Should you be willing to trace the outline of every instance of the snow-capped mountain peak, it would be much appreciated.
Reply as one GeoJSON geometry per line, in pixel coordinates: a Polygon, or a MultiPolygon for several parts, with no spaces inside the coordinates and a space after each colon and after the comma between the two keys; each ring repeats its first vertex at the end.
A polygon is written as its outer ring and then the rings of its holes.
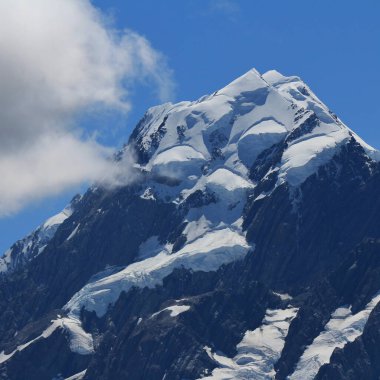
{"type": "Polygon", "coordinates": [[[233,98],[237,98],[248,92],[248,93],[269,87],[265,80],[256,69],[253,68],[247,72],[236,79],[223,88],[219,90],[214,94],[219,95],[224,95],[233,98]]]}
{"type": "MultiPolygon", "coordinates": [[[[298,77],[286,77],[274,71],[261,75],[254,68],[222,89],[197,101],[163,105],[149,110],[131,138],[130,142],[138,152],[141,167],[148,175],[148,181],[141,192],[140,198],[170,201],[179,206],[188,207],[190,200],[197,198],[201,205],[190,207],[185,217],[186,228],[182,231],[184,244],[179,250],[173,251],[172,246],[155,246],[156,255],[135,263],[119,273],[86,285],[65,307],[77,316],[82,307],[104,314],[108,303],[114,303],[122,290],[127,290],[133,286],[156,286],[172,270],[181,266],[193,269],[213,270],[246,254],[251,247],[245,246],[241,215],[246,198],[253,193],[259,182],[273,176],[271,192],[275,188],[284,184],[291,187],[299,186],[309,177],[336,155],[341,147],[353,138],[350,130],[338,119],[324,105],[298,77]],[[251,173],[258,170],[263,172],[257,179],[251,173]],[[279,153],[275,161],[273,152],[279,153]],[[107,297],[103,292],[107,288],[107,297]]],[[[255,193],[257,199],[267,195],[255,193]]]]}
{"type": "Polygon", "coordinates": [[[271,166],[268,171],[278,171],[278,184],[285,182],[292,186],[298,186],[336,153],[343,144],[354,138],[361,144],[369,156],[373,158],[377,155],[376,151],[354,135],[317,97],[301,79],[295,76],[286,77],[276,71],[269,71],[262,76],[253,68],[245,74],[212,95],[203,97],[197,101],[163,105],[149,110],[136,132],[132,137],[141,162],[147,171],[165,177],[173,177],[183,182],[191,176],[200,177],[211,173],[221,166],[247,179],[259,155],[277,145],[283,145],[280,159],[271,166]]]}
{"type": "MultiPolygon", "coordinates": [[[[251,378],[284,380],[288,378],[342,379],[354,377],[337,376],[345,371],[361,378],[372,371],[379,373],[380,268],[379,247],[380,204],[378,200],[380,177],[379,153],[365,143],[334,114],[298,76],[287,77],[273,70],[260,75],[254,68],[220,90],[196,100],[165,104],[149,109],[132,134],[125,151],[135,151],[137,159],[133,169],[139,173],[133,183],[112,188],[96,184],[61,213],[49,219],[30,235],[14,245],[0,262],[0,308],[6,311],[0,315],[0,372],[7,379],[114,379],[251,378]],[[360,365],[350,368],[353,352],[360,365]]],[[[123,150],[114,158],[118,165],[123,165],[123,150]]]]}

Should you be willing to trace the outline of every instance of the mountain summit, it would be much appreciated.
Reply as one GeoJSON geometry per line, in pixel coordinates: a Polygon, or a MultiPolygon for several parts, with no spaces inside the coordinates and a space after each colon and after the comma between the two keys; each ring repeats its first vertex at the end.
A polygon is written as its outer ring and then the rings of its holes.
{"type": "Polygon", "coordinates": [[[124,153],[132,151],[136,157],[134,181],[129,185],[113,187],[93,186],[82,196],[76,196],[66,209],[10,248],[0,261],[0,379],[153,379],[377,379],[380,373],[379,333],[380,315],[380,246],[380,154],[361,139],[324,105],[298,76],[286,77],[274,70],[261,75],[253,69],[222,89],[192,102],[169,103],[149,109],[134,130],[128,143],[116,156],[114,164],[123,165],[124,153]]]}

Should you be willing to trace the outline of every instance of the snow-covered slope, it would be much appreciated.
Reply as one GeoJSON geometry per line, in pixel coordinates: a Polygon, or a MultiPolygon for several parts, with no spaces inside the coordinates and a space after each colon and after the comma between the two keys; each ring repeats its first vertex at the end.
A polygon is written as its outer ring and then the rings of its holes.
{"type": "Polygon", "coordinates": [[[285,77],[273,70],[262,75],[253,69],[224,88],[195,102],[182,102],[174,105],[168,104],[150,109],[139,128],[137,138],[138,146],[144,157],[144,169],[175,178],[185,182],[183,186],[190,187],[197,177],[212,175],[213,171],[222,166],[245,178],[259,154],[274,144],[286,142],[281,159],[273,170],[279,170],[279,183],[285,181],[295,186],[299,185],[337,152],[340,146],[346,142],[353,136],[365,149],[370,157],[378,158],[378,152],[366,144],[344,125],[312,92],[298,77],[285,77]]]}
{"type": "Polygon", "coordinates": [[[208,354],[219,366],[213,370],[211,376],[202,377],[203,379],[214,380],[251,379],[264,380],[273,379],[275,375],[274,365],[280,357],[288,331],[290,323],[297,313],[297,308],[291,307],[286,309],[268,310],[261,326],[253,331],[247,331],[242,340],[237,346],[237,355],[231,359],[221,354],[213,353],[209,347],[205,347],[208,354]]]}
{"type": "Polygon", "coordinates": [[[366,323],[371,312],[380,301],[380,295],[377,293],[364,309],[352,315],[351,307],[341,307],[337,309],[332,313],[331,318],[319,336],[315,339],[311,345],[307,347],[300,359],[294,372],[289,378],[289,380],[311,380],[317,375],[318,371],[323,364],[328,363],[335,348],[342,348],[349,342],[353,341],[362,334],[366,323]]]}
{"type": "Polygon", "coordinates": [[[168,252],[168,246],[154,256],[130,265],[116,274],[91,282],[73,297],[65,307],[74,317],[78,318],[83,307],[89,311],[95,311],[100,318],[106,313],[108,306],[116,301],[122,291],[128,291],[132,286],[147,287],[153,287],[161,283],[163,278],[170,274],[174,268],[187,268],[195,270],[216,271],[220,266],[241,258],[245,255],[249,247],[242,236],[237,232],[228,228],[223,228],[206,234],[191,242],[175,253],[168,252]]]}
{"type": "MultiPolygon", "coordinates": [[[[245,200],[257,183],[248,175],[260,154],[277,144],[282,146],[281,157],[267,169],[267,175],[277,172],[277,187],[286,182],[289,186],[298,186],[339,152],[339,148],[353,137],[352,133],[311,91],[298,77],[285,77],[273,70],[262,76],[253,69],[217,92],[193,102],[170,103],[150,109],[135,132],[131,142],[140,155],[140,168],[153,176],[141,193],[142,199],[161,199],[170,200],[180,206],[196,195],[202,204],[189,208],[185,220],[187,224],[183,233],[186,244],[177,252],[173,252],[170,245],[155,248],[153,257],[145,253],[138,262],[111,276],[89,283],[69,301],[65,308],[78,315],[82,307],[90,311],[95,310],[100,317],[107,311],[108,305],[115,302],[122,291],[126,291],[133,286],[154,287],[175,268],[183,267],[195,270],[215,270],[222,265],[243,257],[250,248],[245,241],[241,216],[245,200]]],[[[363,145],[368,154],[374,156],[375,149],[363,145]]]]}
{"type": "MultiPolygon", "coordinates": [[[[137,149],[140,159],[140,169],[157,177],[175,181],[169,187],[152,180],[141,195],[171,200],[179,205],[198,190],[222,200],[220,204],[228,208],[222,210],[212,205],[199,210],[189,212],[188,221],[194,225],[208,226],[203,232],[211,230],[228,219],[227,226],[236,223],[241,209],[230,211],[243,202],[246,192],[255,188],[255,180],[249,179],[249,173],[258,157],[276,144],[282,144],[281,157],[267,168],[265,176],[276,173],[278,186],[285,182],[291,186],[298,186],[334,156],[342,145],[346,143],[353,137],[360,143],[371,158],[378,159],[380,153],[366,144],[348,128],[325,106],[299,77],[286,77],[273,70],[261,75],[254,68],[219,91],[192,102],[169,103],[149,109],[133,135],[132,144],[137,149]]],[[[69,207],[50,219],[25,238],[14,244],[0,259],[0,272],[4,272],[40,254],[61,223],[72,213],[69,207]]],[[[189,226],[186,233],[196,237],[189,226]]]]}
{"type": "Polygon", "coordinates": [[[19,352],[22,351],[36,342],[42,339],[47,339],[58,329],[63,329],[68,335],[70,348],[72,352],[78,353],[82,355],[87,355],[94,352],[92,336],[82,329],[80,321],[72,318],[58,316],[57,319],[52,320],[50,325],[39,335],[35,338],[19,346],[13,351],[8,354],[1,352],[0,355],[0,364],[10,359],[14,355],[19,352]]]}
{"type": "Polygon", "coordinates": [[[39,255],[45,248],[48,243],[52,238],[60,225],[69,217],[72,215],[75,205],[79,200],[80,196],[76,196],[69,205],[62,210],[62,211],[46,220],[45,222],[24,238],[18,241],[9,248],[0,259],[0,273],[4,273],[8,271],[13,271],[39,255]]]}

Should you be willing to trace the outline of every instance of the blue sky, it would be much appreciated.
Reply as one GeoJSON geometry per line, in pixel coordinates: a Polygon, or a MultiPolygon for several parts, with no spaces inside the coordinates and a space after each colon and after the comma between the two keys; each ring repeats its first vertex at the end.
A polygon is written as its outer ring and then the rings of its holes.
{"type": "MultiPolygon", "coordinates": [[[[255,0],[163,0],[93,0],[93,4],[107,14],[117,29],[130,29],[146,37],[156,49],[165,55],[176,85],[173,100],[196,99],[204,94],[213,92],[253,67],[262,72],[274,68],[286,75],[299,75],[328,106],[349,126],[373,146],[380,148],[378,89],[380,85],[380,24],[377,19],[380,12],[380,2],[375,0],[357,1],[334,1],[320,0],[316,2],[296,0],[283,1],[255,0]]],[[[147,107],[160,103],[150,85],[134,86],[131,101],[132,109],[126,118],[118,113],[80,119],[83,128],[93,130],[95,125],[103,127],[99,140],[112,146],[119,146],[124,142],[147,107]]],[[[0,252],[30,231],[46,218],[61,209],[76,192],[85,190],[85,186],[78,186],[55,197],[48,197],[28,206],[17,213],[0,219],[0,252]]]]}

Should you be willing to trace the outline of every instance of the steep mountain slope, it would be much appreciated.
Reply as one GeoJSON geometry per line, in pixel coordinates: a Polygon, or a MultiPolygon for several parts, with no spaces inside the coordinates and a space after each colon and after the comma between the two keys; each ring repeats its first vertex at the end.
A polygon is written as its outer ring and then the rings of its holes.
{"type": "Polygon", "coordinates": [[[113,379],[272,379],[348,379],[354,371],[358,378],[378,378],[376,332],[379,320],[380,261],[377,256],[380,221],[380,189],[379,153],[365,143],[322,103],[298,77],[285,77],[273,70],[262,75],[252,70],[220,90],[197,101],[163,105],[149,109],[132,134],[129,142],[116,158],[122,166],[124,153],[134,150],[136,157],[134,181],[131,185],[104,188],[99,184],[74,200],[71,207],[57,223],[47,222],[28,237],[13,246],[0,263],[3,272],[0,279],[0,379],[50,379],[54,378],[113,379]],[[360,364],[352,370],[352,355],[360,357],[360,364]]]}
{"type": "Polygon", "coordinates": [[[80,200],[80,195],[73,197],[73,199],[67,207],[59,213],[51,217],[29,235],[13,244],[0,259],[0,273],[15,271],[26,264],[37,256],[43,251],[50,240],[52,239],[58,228],[65,220],[71,216],[74,210],[75,206],[80,200]]]}

